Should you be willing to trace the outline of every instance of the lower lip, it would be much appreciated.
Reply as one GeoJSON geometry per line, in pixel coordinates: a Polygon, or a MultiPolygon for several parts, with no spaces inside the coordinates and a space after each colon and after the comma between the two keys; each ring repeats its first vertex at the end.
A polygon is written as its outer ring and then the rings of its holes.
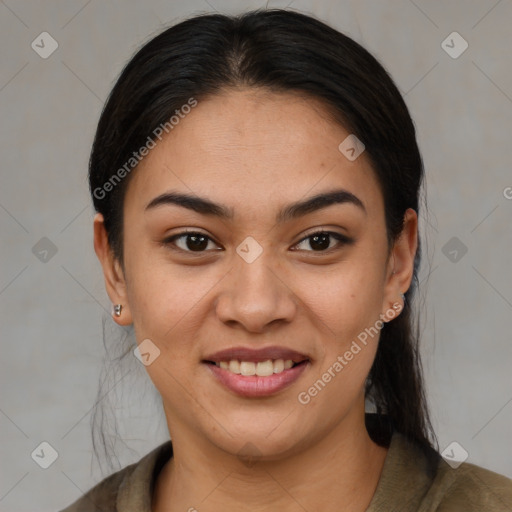
{"type": "Polygon", "coordinates": [[[217,379],[226,387],[233,392],[240,396],[251,398],[266,397],[278,392],[295,382],[305,370],[310,362],[304,362],[282,372],[268,376],[263,377],[257,376],[244,376],[230,372],[213,364],[205,363],[217,379]]]}

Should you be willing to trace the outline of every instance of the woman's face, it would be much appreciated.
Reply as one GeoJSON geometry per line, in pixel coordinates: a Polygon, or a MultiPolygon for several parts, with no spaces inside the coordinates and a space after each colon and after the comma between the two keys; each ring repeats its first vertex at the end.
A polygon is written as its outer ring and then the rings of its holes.
{"type": "MultiPolygon", "coordinates": [[[[256,89],[230,90],[198,103],[143,160],[130,180],[124,203],[124,273],[107,285],[112,301],[124,304],[120,323],[133,323],[138,342],[148,362],[146,369],[162,397],[171,435],[176,440],[186,432],[202,443],[235,454],[249,446],[258,454],[277,456],[301,449],[348,425],[360,423],[364,409],[364,383],[375,356],[382,319],[389,320],[400,313],[400,293],[409,287],[416,244],[416,217],[413,211],[407,211],[407,233],[388,255],[382,192],[364,152],[352,162],[338,147],[350,133],[329,119],[320,103],[288,94],[278,94],[256,89]],[[193,196],[197,201],[182,202],[174,200],[181,195],[193,196]],[[331,200],[310,200],[326,194],[331,200]]],[[[101,230],[101,218],[97,222],[97,238],[101,230]]]]}

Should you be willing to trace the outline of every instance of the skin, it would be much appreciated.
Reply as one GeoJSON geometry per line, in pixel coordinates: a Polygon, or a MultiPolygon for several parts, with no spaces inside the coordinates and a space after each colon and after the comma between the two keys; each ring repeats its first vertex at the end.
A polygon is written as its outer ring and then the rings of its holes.
{"type": "Polygon", "coordinates": [[[131,177],[124,204],[124,266],[111,253],[100,213],[94,218],[94,247],[103,267],[107,291],[113,304],[123,304],[122,316],[115,319],[121,326],[133,323],[138,344],[147,337],[162,351],[146,369],[161,395],[175,454],[159,475],[153,501],[154,511],[202,510],[364,511],[372,500],[388,450],[372,442],[364,426],[364,384],[377,350],[377,335],[307,404],[298,403],[298,393],[308,390],[364,330],[389,311],[410,285],[417,242],[417,215],[407,209],[403,232],[390,251],[386,238],[383,196],[365,152],[351,163],[337,148],[350,132],[330,119],[322,103],[293,94],[241,88],[203,100],[148,154],[131,177]],[[264,347],[280,345],[306,354],[311,361],[298,380],[274,396],[256,399],[237,396],[216,381],[201,360],[213,352],[235,346],[264,347]],[[275,214],[288,204],[342,187],[361,199],[367,212],[350,203],[335,204],[278,225],[275,214]],[[233,209],[234,219],[220,219],[170,204],[146,210],[149,201],[170,190],[197,195],[233,209]],[[210,236],[206,253],[186,252],[187,237],[175,242],[183,251],[161,242],[187,228],[210,236]],[[327,230],[354,238],[353,244],[341,245],[333,237],[327,251],[314,250],[307,235],[327,230]],[[235,250],[248,235],[254,238],[264,250],[256,260],[248,264],[235,250]],[[244,447],[256,456],[250,463],[236,455],[244,447]]]}

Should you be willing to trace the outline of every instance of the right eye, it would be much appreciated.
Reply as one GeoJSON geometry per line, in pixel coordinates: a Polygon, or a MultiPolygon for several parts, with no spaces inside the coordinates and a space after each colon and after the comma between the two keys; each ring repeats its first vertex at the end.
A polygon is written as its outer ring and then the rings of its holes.
{"type": "MultiPolygon", "coordinates": [[[[194,252],[198,253],[205,252],[208,250],[210,244],[216,245],[211,238],[204,234],[199,232],[187,231],[166,238],[162,243],[166,246],[173,246],[184,252],[194,252]]],[[[210,246],[210,250],[212,250],[210,246]]]]}

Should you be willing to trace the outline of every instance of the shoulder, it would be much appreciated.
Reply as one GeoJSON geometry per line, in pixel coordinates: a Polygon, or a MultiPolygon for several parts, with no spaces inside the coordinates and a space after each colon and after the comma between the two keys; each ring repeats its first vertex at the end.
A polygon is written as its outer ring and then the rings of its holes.
{"type": "Polygon", "coordinates": [[[467,512],[477,511],[496,512],[512,512],[512,480],[502,475],[470,463],[464,463],[455,469],[451,468],[445,461],[440,460],[437,474],[426,497],[431,502],[430,509],[441,512],[456,510],[463,510],[467,512]]]}
{"type": "Polygon", "coordinates": [[[137,462],[126,467],[109,476],[100,482],[75,502],[60,512],[120,512],[126,509],[127,504],[139,504],[138,510],[143,511],[150,510],[152,491],[156,477],[165,463],[172,455],[172,441],[167,441],[154,449],[137,462]]]}
{"type": "Polygon", "coordinates": [[[431,447],[424,446],[398,433],[394,433],[389,448],[379,483],[367,512],[379,512],[383,510],[396,511],[401,510],[424,512],[512,512],[512,480],[504,476],[470,463],[463,463],[454,468],[435,450],[431,447]]]}
{"type": "Polygon", "coordinates": [[[117,512],[117,496],[122,483],[125,479],[131,475],[137,464],[132,464],[111,475],[100,482],[80,498],[68,507],[60,512],[117,512]]]}

